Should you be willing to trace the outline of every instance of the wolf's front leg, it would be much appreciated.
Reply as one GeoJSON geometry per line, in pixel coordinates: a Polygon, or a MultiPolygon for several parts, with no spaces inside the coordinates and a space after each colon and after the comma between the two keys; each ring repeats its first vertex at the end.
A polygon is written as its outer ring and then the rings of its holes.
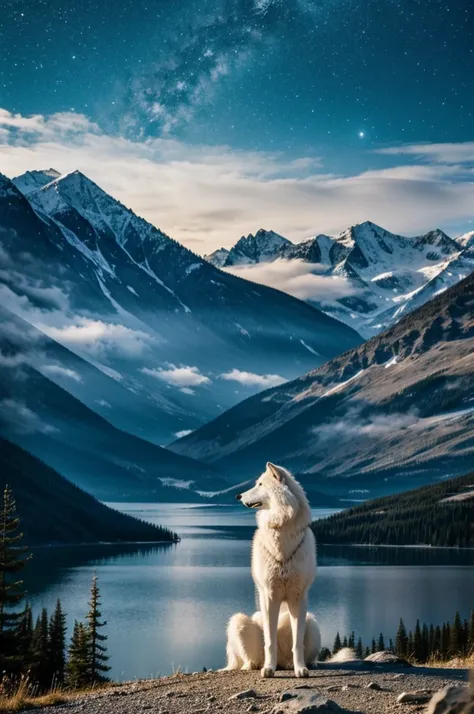
{"type": "Polygon", "coordinates": [[[307,604],[307,594],[305,593],[301,598],[288,600],[288,605],[290,616],[292,630],[293,648],[293,658],[295,675],[298,677],[309,677],[309,672],[306,666],[304,651],[304,637],[306,624],[307,604]]]}
{"type": "Polygon", "coordinates": [[[263,599],[265,602],[262,608],[264,639],[265,656],[264,665],[261,671],[262,677],[273,677],[276,669],[277,661],[277,638],[278,618],[281,604],[281,600],[273,596],[263,593],[260,598],[261,606],[263,599]]]}

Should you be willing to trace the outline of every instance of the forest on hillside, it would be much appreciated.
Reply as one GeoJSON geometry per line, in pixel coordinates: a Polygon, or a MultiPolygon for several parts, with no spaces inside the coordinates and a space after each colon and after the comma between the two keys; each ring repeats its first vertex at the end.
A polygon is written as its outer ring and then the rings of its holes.
{"type": "Polygon", "coordinates": [[[329,544],[413,545],[420,545],[444,547],[474,547],[474,473],[446,480],[411,491],[369,501],[313,523],[312,528],[318,542],[329,544]],[[462,499],[461,494],[471,494],[462,499]]]}

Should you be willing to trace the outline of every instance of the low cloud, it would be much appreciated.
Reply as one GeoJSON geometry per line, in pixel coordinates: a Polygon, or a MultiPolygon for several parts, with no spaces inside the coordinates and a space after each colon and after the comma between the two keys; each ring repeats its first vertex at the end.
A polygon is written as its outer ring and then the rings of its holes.
{"type": "Polygon", "coordinates": [[[225,271],[253,282],[276,288],[303,300],[333,300],[354,294],[355,289],[345,277],[339,276],[326,276],[321,274],[322,266],[305,262],[300,259],[278,259],[272,262],[262,263],[245,266],[233,266],[225,269],[225,271]]]}
{"type": "Polygon", "coordinates": [[[41,330],[57,341],[80,353],[85,353],[96,358],[106,357],[112,355],[130,358],[135,358],[143,354],[155,340],[153,336],[143,331],[129,328],[122,324],[110,323],[99,320],[94,320],[84,317],[77,317],[74,321],[61,327],[56,327],[43,324],[39,326],[41,330]]]}
{"type": "Polygon", "coordinates": [[[192,430],[180,430],[182,431],[175,432],[174,436],[179,439],[180,438],[182,438],[192,433],[194,431],[192,430]]]}
{"type": "Polygon", "coordinates": [[[206,376],[202,374],[196,366],[178,366],[170,364],[163,368],[141,368],[141,372],[148,375],[174,386],[183,388],[182,391],[187,394],[193,393],[191,389],[185,392],[186,388],[201,386],[205,384],[210,384],[211,380],[206,376]]]}
{"type": "Polygon", "coordinates": [[[61,365],[53,364],[48,365],[44,365],[41,367],[41,371],[46,374],[55,377],[64,377],[70,379],[79,383],[82,382],[82,378],[80,374],[74,370],[69,368],[62,367],[61,365]]]}
{"type": "Polygon", "coordinates": [[[246,387],[259,387],[263,389],[279,385],[287,381],[284,377],[274,374],[258,374],[239,370],[234,368],[227,373],[221,374],[219,378],[229,381],[235,381],[246,387]]]}
{"type": "Polygon", "coordinates": [[[347,440],[363,436],[376,438],[390,435],[418,424],[420,418],[414,410],[407,413],[379,414],[362,417],[360,409],[350,409],[344,418],[335,420],[315,427],[313,431],[320,441],[347,440]]]}
{"type": "Polygon", "coordinates": [[[14,433],[23,435],[35,433],[51,434],[60,431],[56,428],[43,421],[40,416],[30,409],[24,402],[10,398],[5,398],[0,401],[0,422],[9,430],[14,433]]]}

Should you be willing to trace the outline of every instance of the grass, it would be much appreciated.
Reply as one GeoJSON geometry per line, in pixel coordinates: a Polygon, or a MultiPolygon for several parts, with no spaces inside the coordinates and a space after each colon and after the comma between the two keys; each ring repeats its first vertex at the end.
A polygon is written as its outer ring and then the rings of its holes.
{"type": "Polygon", "coordinates": [[[422,664],[412,663],[416,666],[439,668],[458,669],[464,668],[474,670],[474,651],[472,653],[464,657],[458,656],[448,659],[443,659],[438,656],[432,656],[426,663],[422,664]]]}
{"type": "Polygon", "coordinates": [[[0,681],[0,714],[7,714],[11,712],[18,712],[27,709],[32,709],[58,705],[83,697],[113,685],[109,683],[79,690],[73,690],[63,689],[59,687],[52,688],[49,692],[37,695],[28,678],[23,676],[16,687],[12,692],[6,680],[0,681]]]}

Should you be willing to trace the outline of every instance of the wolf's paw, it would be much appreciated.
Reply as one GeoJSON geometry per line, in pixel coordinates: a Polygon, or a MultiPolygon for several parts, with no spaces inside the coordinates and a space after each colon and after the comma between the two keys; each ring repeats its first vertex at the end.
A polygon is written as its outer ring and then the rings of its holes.
{"type": "Polygon", "coordinates": [[[261,670],[261,676],[264,678],[269,678],[273,677],[275,673],[275,669],[269,666],[264,666],[261,670]]]}
{"type": "Polygon", "coordinates": [[[250,661],[249,662],[245,662],[241,669],[244,671],[251,671],[258,668],[250,661]]]}
{"type": "Polygon", "coordinates": [[[299,678],[305,678],[309,677],[309,672],[307,668],[305,667],[299,667],[295,669],[295,676],[299,678]]]}

